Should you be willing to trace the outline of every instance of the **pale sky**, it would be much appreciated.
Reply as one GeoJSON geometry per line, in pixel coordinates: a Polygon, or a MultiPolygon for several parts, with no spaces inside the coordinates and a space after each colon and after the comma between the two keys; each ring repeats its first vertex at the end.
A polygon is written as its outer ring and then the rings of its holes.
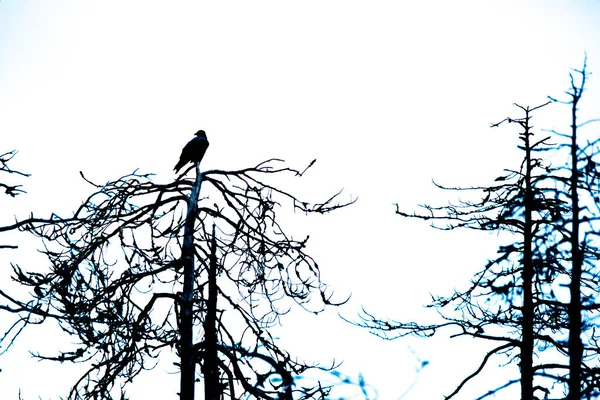
{"type": "MultiPolygon", "coordinates": [[[[516,131],[489,129],[489,125],[517,112],[512,103],[532,106],[545,102],[547,95],[559,96],[569,85],[569,68],[580,68],[586,51],[590,72],[600,70],[600,7],[596,1],[289,1],[163,1],[1,0],[0,7],[0,151],[20,150],[12,166],[33,174],[24,183],[28,193],[15,201],[0,196],[0,223],[10,222],[14,214],[72,211],[89,191],[78,175],[80,170],[98,182],[116,178],[135,169],[157,173],[156,181],[174,180],[172,169],[182,147],[198,129],[205,129],[211,144],[201,168],[231,169],[250,166],[273,156],[300,168],[315,158],[319,159],[304,181],[292,182],[303,196],[317,201],[342,188],[347,197],[360,198],[352,208],[290,227],[311,235],[311,248],[327,282],[341,297],[353,293],[349,305],[315,318],[296,314],[284,323],[280,338],[290,351],[317,362],[345,361],[340,371],[354,376],[361,371],[383,400],[397,399],[413,381],[416,361],[410,349],[429,363],[405,399],[443,399],[477,364],[481,350],[474,342],[437,339],[384,342],[338,320],[336,312],[351,318],[362,305],[374,313],[399,319],[425,318],[421,305],[429,300],[429,293],[446,294],[463,285],[492,256],[498,244],[490,234],[437,232],[416,221],[406,221],[394,215],[394,201],[409,210],[424,202],[444,204],[446,195],[432,189],[431,178],[456,186],[483,183],[516,164],[516,131]]],[[[68,367],[29,362],[26,350],[41,344],[32,333],[0,360],[0,399],[16,399],[18,386],[28,398],[58,398],[56,384],[67,386],[75,380],[68,367]],[[31,387],[19,368],[38,371],[44,387],[31,387]]],[[[583,106],[590,114],[599,109],[600,89],[593,74],[583,106]]],[[[159,369],[160,389],[166,399],[176,399],[176,380],[159,369]]],[[[535,122],[539,128],[567,128],[568,120],[557,120],[553,110],[535,122]]],[[[158,393],[154,379],[131,390],[132,400],[158,393]]],[[[461,398],[469,399],[485,391],[475,384],[461,398]]]]}

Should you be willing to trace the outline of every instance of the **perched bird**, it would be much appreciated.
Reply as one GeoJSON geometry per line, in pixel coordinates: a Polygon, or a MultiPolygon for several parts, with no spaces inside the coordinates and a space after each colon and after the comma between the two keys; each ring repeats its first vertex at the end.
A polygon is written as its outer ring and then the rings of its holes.
{"type": "Polygon", "coordinates": [[[177,174],[183,166],[189,162],[198,163],[202,160],[209,145],[206,134],[204,130],[199,130],[195,135],[196,137],[191,140],[187,143],[183,149],[178,164],[173,168],[177,174]]]}

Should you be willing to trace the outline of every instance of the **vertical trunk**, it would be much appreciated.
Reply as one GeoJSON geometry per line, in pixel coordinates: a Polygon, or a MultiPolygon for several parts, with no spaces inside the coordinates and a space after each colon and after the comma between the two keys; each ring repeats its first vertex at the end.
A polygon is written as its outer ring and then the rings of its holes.
{"type": "Polygon", "coordinates": [[[524,140],[525,144],[526,159],[525,170],[525,222],[523,236],[523,256],[522,263],[523,299],[522,322],[521,365],[521,400],[528,400],[533,399],[533,352],[534,344],[533,333],[534,311],[532,287],[533,283],[532,236],[532,222],[533,192],[531,182],[531,175],[532,169],[530,139],[529,110],[526,111],[524,140]]]}
{"type": "MultiPolygon", "coordinates": [[[[578,158],[577,135],[577,123],[576,119],[577,105],[579,98],[584,86],[584,81],[579,89],[574,88],[572,107],[571,165],[570,190],[572,213],[571,249],[572,265],[570,290],[569,317],[569,338],[568,342],[569,352],[569,399],[574,400],[579,400],[581,397],[581,365],[583,352],[580,334],[581,330],[581,285],[582,263],[583,259],[579,246],[579,215],[578,192],[577,188],[578,182],[578,169],[577,162],[578,158]]],[[[584,73],[582,78],[585,79],[584,73]]]]}
{"type": "Polygon", "coordinates": [[[188,199],[188,207],[184,229],[184,239],[182,251],[182,259],[184,274],[183,292],[180,301],[180,341],[179,346],[181,370],[180,389],[180,400],[194,400],[195,392],[195,369],[196,359],[193,348],[193,302],[195,271],[194,230],[197,213],[197,203],[203,176],[200,174],[198,162],[196,164],[196,180],[191,193],[188,199]]]}
{"type": "Polygon", "coordinates": [[[216,249],[215,226],[213,223],[210,262],[208,272],[208,295],[206,316],[204,326],[205,337],[204,342],[203,372],[204,378],[204,391],[206,400],[217,400],[221,398],[221,394],[219,378],[217,343],[218,339],[217,334],[217,299],[218,295],[217,286],[217,268],[216,249]]]}

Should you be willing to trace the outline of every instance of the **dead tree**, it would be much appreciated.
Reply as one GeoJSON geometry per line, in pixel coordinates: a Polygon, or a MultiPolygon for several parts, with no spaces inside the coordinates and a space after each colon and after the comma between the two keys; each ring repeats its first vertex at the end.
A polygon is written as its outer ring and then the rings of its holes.
{"type": "MultiPolygon", "coordinates": [[[[211,399],[251,397],[261,399],[321,398],[329,392],[325,386],[305,387],[294,384],[294,378],[313,366],[295,358],[279,346],[268,330],[280,322],[281,317],[297,305],[314,313],[333,303],[330,291],[320,278],[319,266],[306,250],[308,236],[299,239],[291,235],[277,216],[286,210],[310,214],[324,214],[346,206],[354,201],[339,203],[337,194],[320,203],[307,203],[274,183],[286,176],[301,177],[304,171],[292,169],[273,159],[253,167],[235,171],[210,170],[198,175],[203,186],[194,220],[186,221],[184,209],[194,182],[186,179],[164,184],[154,183],[150,174],[133,173],[102,185],[87,180],[95,190],[72,215],[67,217],[29,218],[3,229],[19,229],[42,239],[49,265],[47,273],[29,272],[17,265],[13,266],[15,280],[32,291],[32,299],[21,299],[1,289],[2,308],[18,317],[11,330],[16,333],[25,325],[56,321],[64,332],[77,340],[77,344],[56,354],[36,354],[41,359],[85,364],[89,369],[72,386],[68,399],[111,399],[125,396],[126,386],[144,369],[151,368],[155,359],[165,352],[175,351],[183,364],[189,362],[200,367],[193,377],[203,381],[211,399]],[[185,263],[194,258],[192,297],[185,298],[185,263]],[[183,254],[183,226],[193,227],[193,254],[183,254]],[[192,338],[183,338],[185,328],[192,338]],[[191,303],[191,334],[189,309],[191,303]]],[[[181,387],[181,396],[190,391],[181,387]]]]}
{"type": "Polygon", "coordinates": [[[594,313],[600,308],[597,299],[599,270],[597,264],[600,253],[597,234],[600,211],[598,158],[600,154],[600,140],[595,133],[584,135],[582,128],[591,123],[600,121],[596,119],[582,121],[578,118],[580,102],[585,91],[588,74],[585,59],[583,67],[570,75],[570,88],[567,92],[568,100],[563,101],[550,97],[553,102],[569,105],[570,111],[570,130],[568,134],[552,130],[557,142],[554,152],[566,155],[564,162],[556,168],[551,179],[554,183],[555,189],[554,197],[560,200],[564,205],[562,215],[553,225],[551,236],[556,238],[553,249],[563,266],[563,278],[560,282],[568,282],[569,293],[549,299],[548,304],[566,314],[559,333],[567,332],[568,339],[559,338],[568,345],[562,350],[569,355],[568,376],[562,379],[568,379],[568,398],[575,400],[598,393],[600,389],[600,380],[598,358],[600,352],[599,345],[594,333],[598,327],[594,313]]]}
{"type": "Polygon", "coordinates": [[[453,398],[496,357],[503,356],[520,366],[520,375],[497,387],[493,387],[479,398],[484,398],[514,384],[521,383],[521,398],[529,400],[550,392],[544,383],[545,370],[555,368],[554,364],[534,362],[534,351],[541,346],[554,346],[552,339],[545,334],[549,328],[542,323],[548,307],[538,301],[543,295],[545,275],[556,275],[556,266],[543,256],[543,249],[537,245],[546,225],[560,214],[561,202],[551,196],[553,188],[543,186],[550,169],[538,155],[548,148],[549,136],[535,137],[531,121],[532,113],[549,103],[532,108],[517,106],[525,116],[518,118],[508,118],[492,126],[496,127],[504,123],[515,124],[521,128],[519,149],[523,151],[523,160],[519,168],[506,170],[492,185],[476,187],[447,187],[435,184],[443,190],[480,194],[475,201],[464,200],[441,207],[424,205],[421,213],[406,213],[397,206],[396,213],[404,217],[431,221],[434,228],[445,230],[464,228],[485,231],[497,231],[510,232],[515,240],[499,248],[497,257],[491,260],[478,272],[466,290],[458,291],[449,296],[436,296],[428,307],[436,308],[444,320],[438,323],[403,322],[379,318],[366,311],[359,325],[369,328],[376,334],[390,338],[412,335],[427,337],[446,330],[454,337],[466,336],[497,344],[483,358],[479,366],[456,387],[446,398],[453,398]]]}

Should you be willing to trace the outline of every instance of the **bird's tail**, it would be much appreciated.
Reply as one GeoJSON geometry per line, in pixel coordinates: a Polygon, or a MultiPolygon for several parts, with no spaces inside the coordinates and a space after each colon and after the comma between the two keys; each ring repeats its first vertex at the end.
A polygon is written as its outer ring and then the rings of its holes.
{"type": "Polygon", "coordinates": [[[180,160],[174,168],[174,170],[176,174],[180,172],[179,171],[185,164],[185,162],[183,162],[180,160]]]}

